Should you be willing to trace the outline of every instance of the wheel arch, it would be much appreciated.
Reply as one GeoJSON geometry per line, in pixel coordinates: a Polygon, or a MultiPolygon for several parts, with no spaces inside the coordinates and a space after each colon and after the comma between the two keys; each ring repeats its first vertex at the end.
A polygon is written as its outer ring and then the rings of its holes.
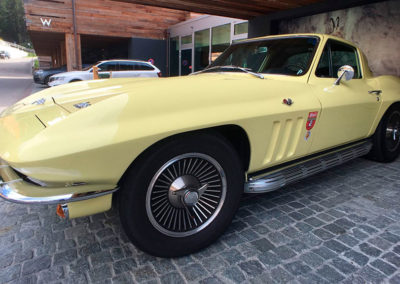
{"type": "Polygon", "coordinates": [[[117,184],[121,184],[125,178],[128,171],[138,163],[145,159],[148,154],[150,153],[153,148],[161,145],[170,141],[174,139],[182,138],[189,135],[205,133],[217,135],[218,136],[229,141],[237,152],[242,163],[243,170],[247,171],[249,167],[251,155],[250,141],[247,133],[242,127],[235,124],[230,124],[213,127],[200,129],[181,133],[172,135],[164,138],[154,143],[145,149],[140,155],[136,157],[125,171],[117,184]]]}

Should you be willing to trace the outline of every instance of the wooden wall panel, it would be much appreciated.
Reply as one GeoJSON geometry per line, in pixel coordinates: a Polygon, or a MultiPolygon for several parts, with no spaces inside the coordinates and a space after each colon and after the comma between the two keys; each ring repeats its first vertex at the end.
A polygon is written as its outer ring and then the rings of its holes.
{"type": "MultiPolygon", "coordinates": [[[[77,32],[81,34],[110,36],[119,37],[141,37],[157,39],[161,39],[165,38],[165,30],[172,25],[184,21],[191,16],[188,12],[174,10],[163,8],[106,0],[76,0],[76,10],[77,32]]],[[[54,32],[73,33],[72,0],[25,0],[25,8],[28,30],[33,31],[54,32]],[[50,26],[43,25],[42,20],[51,20],[50,26]]]]}

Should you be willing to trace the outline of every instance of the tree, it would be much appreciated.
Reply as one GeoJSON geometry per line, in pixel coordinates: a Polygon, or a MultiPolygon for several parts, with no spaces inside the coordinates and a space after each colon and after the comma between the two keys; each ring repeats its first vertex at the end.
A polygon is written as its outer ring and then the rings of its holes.
{"type": "Polygon", "coordinates": [[[30,42],[29,36],[27,32],[26,27],[24,16],[24,9],[22,0],[0,0],[0,37],[5,40],[10,42],[14,42],[19,44],[26,45],[30,42]]]}

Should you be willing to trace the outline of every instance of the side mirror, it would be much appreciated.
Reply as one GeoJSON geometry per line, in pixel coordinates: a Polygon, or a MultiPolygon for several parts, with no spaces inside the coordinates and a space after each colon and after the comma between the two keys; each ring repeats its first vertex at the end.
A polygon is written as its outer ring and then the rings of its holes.
{"type": "Polygon", "coordinates": [[[354,78],[354,69],[353,67],[348,65],[344,65],[338,69],[338,78],[335,82],[334,85],[340,85],[340,81],[344,78],[345,81],[348,81],[354,78]]]}

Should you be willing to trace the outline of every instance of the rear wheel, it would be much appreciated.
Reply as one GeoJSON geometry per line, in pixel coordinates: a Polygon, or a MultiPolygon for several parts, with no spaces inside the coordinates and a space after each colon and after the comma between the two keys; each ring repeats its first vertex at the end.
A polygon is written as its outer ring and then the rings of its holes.
{"type": "Polygon", "coordinates": [[[239,205],[241,195],[243,191],[244,175],[239,158],[232,145],[222,137],[206,134],[195,134],[191,136],[177,138],[155,147],[130,168],[122,185],[120,200],[120,213],[122,224],[130,240],[139,248],[153,255],[164,257],[175,257],[192,253],[209,245],[222,234],[230,223],[239,205]]]}
{"type": "Polygon", "coordinates": [[[400,152],[400,106],[394,106],[389,109],[381,121],[373,138],[373,147],[369,156],[371,158],[378,161],[383,162],[392,162],[399,156],[400,152]]]}

